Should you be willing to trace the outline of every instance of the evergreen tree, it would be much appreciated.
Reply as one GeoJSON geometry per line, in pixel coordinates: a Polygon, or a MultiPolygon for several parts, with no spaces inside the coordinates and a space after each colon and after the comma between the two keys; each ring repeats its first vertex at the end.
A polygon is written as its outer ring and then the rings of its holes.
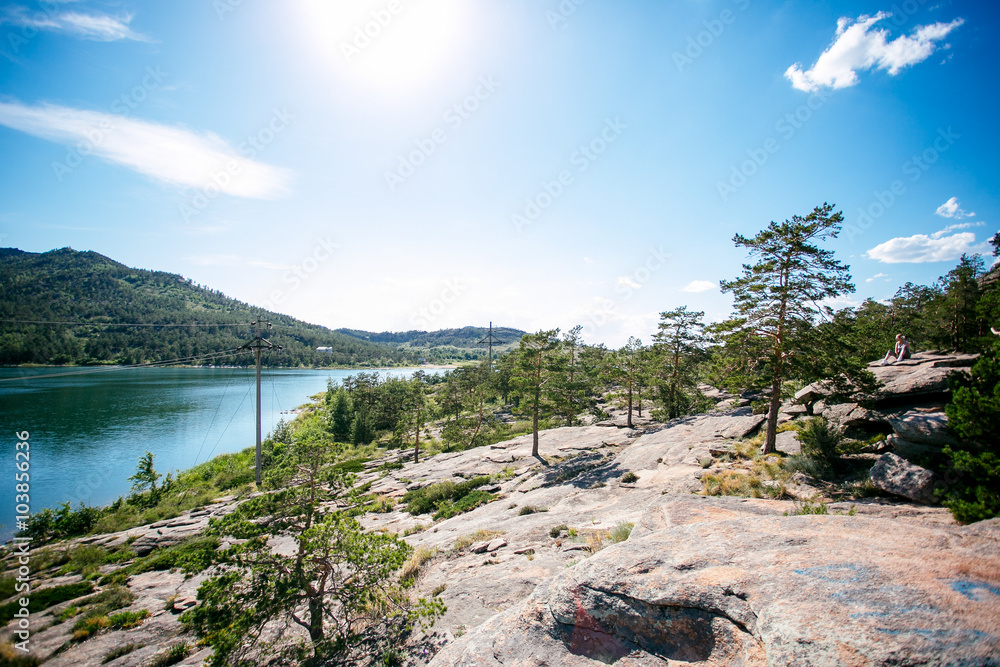
{"type": "Polygon", "coordinates": [[[266,482],[271,491],[243,502],[233,513],[212,524],[208,533],[229,538],[236,543],[217,554],[213,576],[201,585],[197,594],[201,603],[184,617],[213,649],[212,666],[258,664],[264,627],[277,621],[294,623],[304,628],[309,640],[304,648],[279,636],[268,649],[288,662],[312,665],[373,664],[399,645],[416,620],[438,617],[445,610],[439,599],[412,601],[395,575],[413,549],[392,534],[365,531],[349,513],[336,507],[358,503],[349,492],[352,480],[331,466],[331,450],[315,430],[307,438],[297,434],[293,448],[281,467],[269,472],[266,482]],[[274,552],[273,540],[289,540],[295,546],[291,556],[274,552]]]}
{"type": "Polygon", "coordinates": [[[722,281],[721,289],[734,295],[736,315],[731,321],[731,331],[746,340],[764,340],[767,351],[765,366],[770,385],[769,406],[764,453],[774,453],[778,413],[782,397],[782,383],[796,358],[813,353],[802,334],[819,317],[832,311],[822,301],[853,292],[848,267],[835,260],[832,251],[821,248],[816,244],[838,235],[843,218],[841,211],[833,212],[833,205],[823,204],[804,217],[797,215],[781,223],[772,222],[752,239],[737,233],[733,243],[748,249],[751,256],[757,260],[753,265],[744,264],[742,276],[732,281],[722,281]]]}
{"type": "Polygon", "coordinates": [[[654,338],[655,368],[653,372],[659,399],[670,419],[688,414],[700,393],[697,388],[697,366],[708,340],[704,332],[703,311],[689,311],[685,305],[673,310],[661,312],[657,333],[654,338]]]}
{"type": "Polygon", "coordinates": [[[533,435],[532,456],[538,457],[538,435],[540,414],[544,411],[558,406],[559,385],[565,371],[559,355],[560,343],[557,337],[559,329],[540,331],[534,334],[525,335],[520,341],[516,359],[513,381],[518,400],[518,411],[531,415],[533,435]]]}
{"type": "Polygon", "coordinates": [[[609,365],[608,369],[611,380],[620,388],[620,398],[627,411],[627,424],[629,428],[634,428],[632,415],[635,402],[642,385],[641,376],[643,372],[642,359],[643,346],[640,340],[633,336],[628,339],[625,346],[608,357],[609,365]]]}
{"type": "Polygon", "coordinates": [[[996,341],[989,352],[982,355],[972,368],[970,374],[953,375],[950,379],[952,398],[946,409],[950,427],[961,439],[961,445],[947,446],[944,451],[949,458],[956,480],[944,492],[944,502],[959,522],[968,523],[1000,515],[1000,341],[996,341]]]}
{"type": "Polygon", "coordinates": [[[330,432],[335,441],[345,443],[351,440],[352,424],[352,414],[350,400],[348,394],[344,389],[340,388],[334,392],[332,401],[328,400],[329,422],[329,426],[330,432]]]}

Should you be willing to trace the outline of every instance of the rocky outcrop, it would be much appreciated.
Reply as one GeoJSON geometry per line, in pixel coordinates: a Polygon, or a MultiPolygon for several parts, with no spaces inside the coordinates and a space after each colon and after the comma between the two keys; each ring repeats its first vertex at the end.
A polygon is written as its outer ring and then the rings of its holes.
{"type": "Polygon", "coordinates": [[[918,502],[928,504],[935,502],[934,490],[935,478],[933,473],[902,458],[893,453],[884,453],[876,462],[870,472],[870,478],[874,486],[880,490],[918,502]]]}
{"type": "MultiPolygon", "coordinates": [[[[954,372],[968,371],[977,359],[977,355],[921,352],[906,360],[882,366],[881,361],[869,363],[869,368],[883,385],[878,394],[867,399],[864,406],[857,403],[830,403],[830,388],[827,383],[819,382],[805,387],[796,394],[796,400],[813,414],[825,417],[836,427],[853,433],[861,439],[884,433],[887,437],[884,444],[872,446],[871,451],[893,450],[898,456],[908,460],[916,460],[939,451],[946,445],[955,444],[957,440],[948,430],[944,405],[949,398],[947,377],[954,372]]],[[[878,486],[889,493],[898,486],[881,477],[878,486]]],[[[929,495],[920,495],[922,502],[929,502],[929,495]]]]}
{"type": "Polygon", "coordinates": [[[1000,655],[1000,580],[996,552],[1000,539],[1000,519],[965,528],[900,523],[888,517],[836,516],[782,516],[775,507],[732,499],[673,496],[658,501],[626,542],[604,550],[539,586],[526,600],[493,617],[446,648],[430,664],[439,667],[466,665],[662,665],[672,661],[695,665],[989,665],[1000,655]]]}

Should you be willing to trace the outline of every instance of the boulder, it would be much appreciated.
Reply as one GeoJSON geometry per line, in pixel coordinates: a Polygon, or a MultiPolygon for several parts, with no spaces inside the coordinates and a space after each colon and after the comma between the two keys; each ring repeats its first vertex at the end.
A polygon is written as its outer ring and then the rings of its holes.
{"type": "Polygon", "coordinates": [[[888,516],[781,515],[779,507],[747,504],[736,499],[668,496],[650,510],[652,530],[635,532],[629,540],[602,550],[540,584],[527,599],[494,616],[444,648],[429,664],[438,667],[466,665],[533,665],[594,666],[613,663],[633,667],[670,664],[709,665],[990,665],[1000,653],[1000,573],[995,566],[1000,540],[1000,518],[967,527],[898,521],[888,516]]]}
{"type": "Polygon", "coordinates": [[[870,478],[874,486],[886,492],[926,504],[931,504],[935,502],[933,491],[935,478],[932,472],[910,462],[893,453],[886,453],[879,457],[870,472],[870,478]]]}
{"type": "Polygon", "coordinates": [[[896,434],[901,438],[913,443],[929,445],[940,448],[948,444],[957,444],[956,438],[948,432],[948,422],[947,415],[942,412],[926,412],[915,410],[911,410],[899,415],[891,415],[886,418],[896,434]]]}
{"type": "Polygon", "coordinates": [[[783,453],[789,455],[796,455],[801,453],[801,444],[798,438],[798,433],[792,430],[781,432],[776,434],[776,448],[783,453]]]}

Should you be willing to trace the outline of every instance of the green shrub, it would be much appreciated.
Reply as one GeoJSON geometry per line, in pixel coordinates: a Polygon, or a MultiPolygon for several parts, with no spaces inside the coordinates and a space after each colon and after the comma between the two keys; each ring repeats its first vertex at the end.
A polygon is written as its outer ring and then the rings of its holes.
{"type": "Polygon", "coordinates": [[[407,512],[414,516],[428,512],[438,507],[447,501],[457,502],[474,490],[491,482],[491,476],[480,476],[459,484],[449,481],[441,482],[407,492],[401,501],[407,504],[407,512]]]}
{"type": "Polygon", "coordinates": [[[799,431],[798,437],[801,443],[802,454],[817,461],[830,465],[838,458],[838,448],[841,444],[843,437],[839,431],[831,428],[828,421],[821,417],[814,417],[803,424],[799,431]]]}
{"type": "Polygon", "coordinates": [[[487,504],[499,496],[480,490],[474,490],[466,494],[456,501],[447,500],[438,505],[438,511],[432,516],[436,520],[446,519],[471,510],[481,505],[487,504]]]}
{"type": "Polygon", "coordinates": [[[567,524],[561,524],[550,528],[549,533],[550,537],[557,538],[561,535],[562,531],[567,531],[568,529],[567,524]]]}
{"type": "Polygon", "coordinates": [[[950,463],[949,476],[955,480],[942,492],[943,503],[960,523],[969,523],[1000,516],[1000,340],[990,350],[982,355],[968,374],[955,374],[948,379],[952,392],[951,402],[945,407],[950,427],[961,439],[961,444],[948,446],[943,450],[950,463]]]}
{"type": "Polygon", "coordinates": [[[8,576],[4,576],[0,577],[0,600],[3,600],[12,596],[15,592],[16,578],[12,575],[8,576]]]}
{"type": "Polygon", "coordinates": [[[628,471],[621,476],[621,482],[627,484],[633,484],[638,481],[638,477],[634,472],[628,471]]]}
{"type": "Polygon", "coordinates": [[[62,573],[67,573],[78,572],[86,576],[97,572],[101,565],[106,564],[109,553],[105,548],[94,545],[79,545],[69,551],[69,562],[62,567],[62,573]]]}
{"type": "MultiPolygon", "coordinates": [[[[30,596],[24,596],[29,598],[28,610],[32,613],[40,612],[54,605],[84,596],[92,592],[94,587],[90,581],[77,582],[39,590],[32,590],[30,596]]],[[[21,608],[18,599],[0,606],[0,626],[7,623],[14,618],[14,614],[21,608]]]]}
{"type": "Polygon", "coordinates": [[[520,508],[518,515],[521,516],[529,515],[534,513],[549,512],[548,508],[538,507],[530,505],[526,505],[520,508]]]}

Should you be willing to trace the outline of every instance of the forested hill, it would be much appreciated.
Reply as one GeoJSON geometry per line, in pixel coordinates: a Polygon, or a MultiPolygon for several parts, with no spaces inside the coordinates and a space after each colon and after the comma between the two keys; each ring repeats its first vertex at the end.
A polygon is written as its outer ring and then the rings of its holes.
{"type": "MultiPolygon", "coordinates": [[[[468,326],[462,328],[444,329],[430,332],[414,330],[403,332],[383,332],[377,333],[351,329],[336,329],[337,332],[369,341],[393,345],[405,350],[411,350],[422,358],[435,362],[469,360],[483,358],[487,349],[485,340],[489,333],[489,328],[468,326]]],[[[518,329],[503,327],[493,327],[492,332],[494,339],[493,348],[495,353],[505,351],[517,346],[520,340],[526,333],[518,329]]]]}
{"type": "MultiPolygon", "coordinates": [[[[111,363],[132,364],[200,356],[237,348],[253,336],[250,325],[257,311],[248,304],[229,298],[220,292],[196,285],[179,274],[133,269],[95,252],[80,252],[67,248],[37,254],[5,247],[0,250],[0,364],[37,363],[111,363]],[[126,326],[122,325],[159,324],[210,326],[126,326]]],[[[268,337],[285,348],[279,353],[265,353],[265,364],[278,366],[349,366],[368,367],[413,364],[418,355],[399,347],[361,339],[272,312],[263,314],[274,326],[268,337]],[[316,347],[331,347],[331,353],[317,353],[316,347]]],[[[207,362],[217,364],[250,363],[248,353],[220,358],[207,362]]]]}

